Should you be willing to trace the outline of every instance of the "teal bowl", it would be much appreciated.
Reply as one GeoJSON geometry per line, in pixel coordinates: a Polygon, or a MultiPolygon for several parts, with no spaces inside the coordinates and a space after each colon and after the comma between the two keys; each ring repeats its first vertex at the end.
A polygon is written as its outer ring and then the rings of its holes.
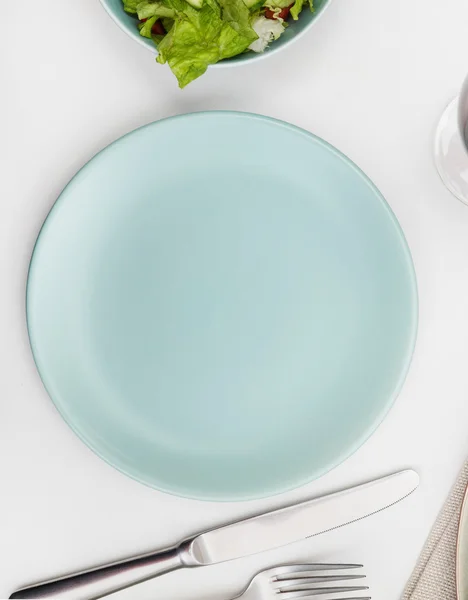
{"type": "MultiPolygon", "coordinates": [[[[285,47],[305,33],[318,19],[324,12],[331,2],[331,0],[314,0],[315,10],[312,12],[306,8],[302,12],[297,21],[288,21],[289,26],[279,39],[275,41],[262,53],[248,52],[233,58],[209,66],[215,67],[232,66],[267,57],[285,47]]],[[[102,5],[117,25],[131,37],[139,43],[157,54],[157,50],[152,40],[142,37],[139,33],[135,18],[127,14],[123,9],[122,0],[100,0],[102,5]]]]}

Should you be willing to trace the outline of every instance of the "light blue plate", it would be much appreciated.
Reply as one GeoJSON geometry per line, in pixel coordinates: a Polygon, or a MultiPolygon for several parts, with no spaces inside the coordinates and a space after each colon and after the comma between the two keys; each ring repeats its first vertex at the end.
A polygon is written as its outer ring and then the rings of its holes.
{"type": "Polygon", "coordinates": [[[28,325],[34,355],[47,391],[68,424],[101,458],[139,481],[171,493],[202,499],[249,499],[287,491],[325,473],[356,450],[384,418],[401,387],[411,359],[417,329],[417,294],[411,257],[397,221],[377,189],[353,163],[324,141],[284,123],[249,114],[216,112],[187,115],[150,124],[118,140],[91,160],[71,181],[51,211],[40,234],[31,263],[27,296],[28,325]]]}

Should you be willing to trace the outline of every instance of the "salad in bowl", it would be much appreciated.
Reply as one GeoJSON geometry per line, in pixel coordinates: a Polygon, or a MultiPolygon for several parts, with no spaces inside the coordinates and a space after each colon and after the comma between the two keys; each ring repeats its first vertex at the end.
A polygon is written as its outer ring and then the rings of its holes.
{"type": "Polygon", "coordinates": [[[268,47],[293,38],[310,24],[314,16],[323,9],[328,0],[118,0],[121,16],[115,13],[115,0],[101,0],[112,17],[132,36],[139,35],[141,41],[151,44],[157,51],[157,61],[162,64],[168,63],[182,88],[203,74],[209,66],[229,59],[234,62],[242,57],[257,56],[264,52],[268,47]],[[309,18],[299,17],[303,11],[308,13],[309,18]],[[300,28],[295,27],[300,22],[300,28]]]}

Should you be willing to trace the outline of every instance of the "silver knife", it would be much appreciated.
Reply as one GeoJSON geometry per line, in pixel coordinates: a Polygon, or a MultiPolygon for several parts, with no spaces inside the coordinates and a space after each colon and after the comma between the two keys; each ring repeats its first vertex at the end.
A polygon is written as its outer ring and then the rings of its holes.
{"type": "Polygon", "coordinates": [[[197,567],[232,560],[279,547],[352,523],[384,509],[398,502],[415,490],[419,482],[418,474],[410,469],[347,490],[304,502],[247,519],[203,533],[184,542],[172,549],[146,555],[112,564],[20,590],[11,595],[10,599],[96,600],[115,592],[171,571],[186,567],[197,567]]]}

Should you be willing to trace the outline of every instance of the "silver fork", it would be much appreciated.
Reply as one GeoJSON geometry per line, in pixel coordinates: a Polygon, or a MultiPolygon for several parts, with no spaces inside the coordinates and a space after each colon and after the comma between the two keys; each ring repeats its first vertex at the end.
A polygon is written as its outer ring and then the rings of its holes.
{"type": "Polygon", "coordinates": [[[233,600],[304,600],[317,598],[317,600],[371,600],[369,595],[364,596],[360,594],[368,590],[368,586],[356,585],[359,580],[364,579],[365,575],[354,572],[360,569],[363,565],[347,564],[304,564],[276,567],[263,571],[254,576],[245,590],[233,600]]]}

